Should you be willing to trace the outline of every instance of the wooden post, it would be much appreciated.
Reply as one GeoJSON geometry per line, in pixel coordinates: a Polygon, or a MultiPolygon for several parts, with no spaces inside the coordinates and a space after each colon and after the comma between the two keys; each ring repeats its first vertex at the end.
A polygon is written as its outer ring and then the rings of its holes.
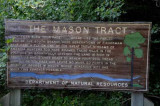
{"type": "Polygon", "coordinates": [[[10,93],[10,106],[21,106],[21,90],[19,89],[14,89],[16,90],[12,90],[10,93]]]}
{"type": "Polygon", "coordinates": [[[144,106],[144,97],[143,93],[139,92],[133,92],[131,95],[131,106],[144,106]]]}

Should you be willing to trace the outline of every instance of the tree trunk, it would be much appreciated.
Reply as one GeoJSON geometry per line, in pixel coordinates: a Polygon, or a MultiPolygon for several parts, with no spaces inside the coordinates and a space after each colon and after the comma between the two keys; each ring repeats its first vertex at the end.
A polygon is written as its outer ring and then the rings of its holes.
{"type": "Polygon", "coordinates": [[[133,87],[133,72],[134,72],[133,68],[134,56],[134,48],[132,48],[131,56],[132,54],[131,61],[131,87],[133,87]]]}

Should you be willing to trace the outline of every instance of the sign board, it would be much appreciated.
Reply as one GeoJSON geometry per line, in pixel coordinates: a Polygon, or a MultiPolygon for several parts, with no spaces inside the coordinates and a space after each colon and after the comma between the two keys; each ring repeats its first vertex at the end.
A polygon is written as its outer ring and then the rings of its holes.
{"type": "Polygon", "coordinates": [[[101,22],[103,23],[87,22],[62,22],[40,21],[33,21],[25,20],[27,21],[17,20],[6,20],[5,23],[6,39],[15,39],[10,45],[10,51],[8,52],[9,56],[7,76],[8,87],[15,88],[36,88],[34,87],[49,89],[75,89],[98,90],[118,90],[141,91],[148,91],[148,81],[149,59],[149,47],[150,31],[151,23],[147,22],[148,23],[109,23],[101,22]]]}

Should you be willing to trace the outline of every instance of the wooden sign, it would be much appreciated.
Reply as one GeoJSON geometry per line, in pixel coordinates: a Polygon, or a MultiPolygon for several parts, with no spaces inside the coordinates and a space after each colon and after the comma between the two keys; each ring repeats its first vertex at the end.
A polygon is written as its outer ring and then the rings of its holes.
{"type": "Polygon", "coordinates": [[[61,22],[39,21],[28,21],[10,20],[6,20],[5,23],[6,39],[15,39],[10,45],[8,67],[7,76],[8,87],[15,88],[36,88],[34,87],[49,89],[75,89],[98,90],[119,90],[142,91],[148,91],[148,81],[149,59],[149,47],[150,31],[151,23],[107,23],[99,23],[61,22]]]}

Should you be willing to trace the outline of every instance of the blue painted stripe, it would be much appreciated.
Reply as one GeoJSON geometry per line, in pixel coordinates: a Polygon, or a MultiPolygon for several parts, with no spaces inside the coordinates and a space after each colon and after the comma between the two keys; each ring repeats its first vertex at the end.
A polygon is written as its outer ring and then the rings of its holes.
{"type": "MultiPolygon", "coordinates": [[[[30,72],[11,72],[10,75],[10,77],[32,77],[38,79],[64,79],[69,80],[81,78],[86,78],[90,77],[94,78],[98,78],[110,81],[131,81],[131,79],[119,78],[113,78],[106,75],[95,73],[86,73],[74,75],[70,75],[64,74],[60,75],[44,74],[38,74],[30,72]]],[[[141,77],[139,76],[137,76],[132,79],[137,79],[141,77]]]]}

